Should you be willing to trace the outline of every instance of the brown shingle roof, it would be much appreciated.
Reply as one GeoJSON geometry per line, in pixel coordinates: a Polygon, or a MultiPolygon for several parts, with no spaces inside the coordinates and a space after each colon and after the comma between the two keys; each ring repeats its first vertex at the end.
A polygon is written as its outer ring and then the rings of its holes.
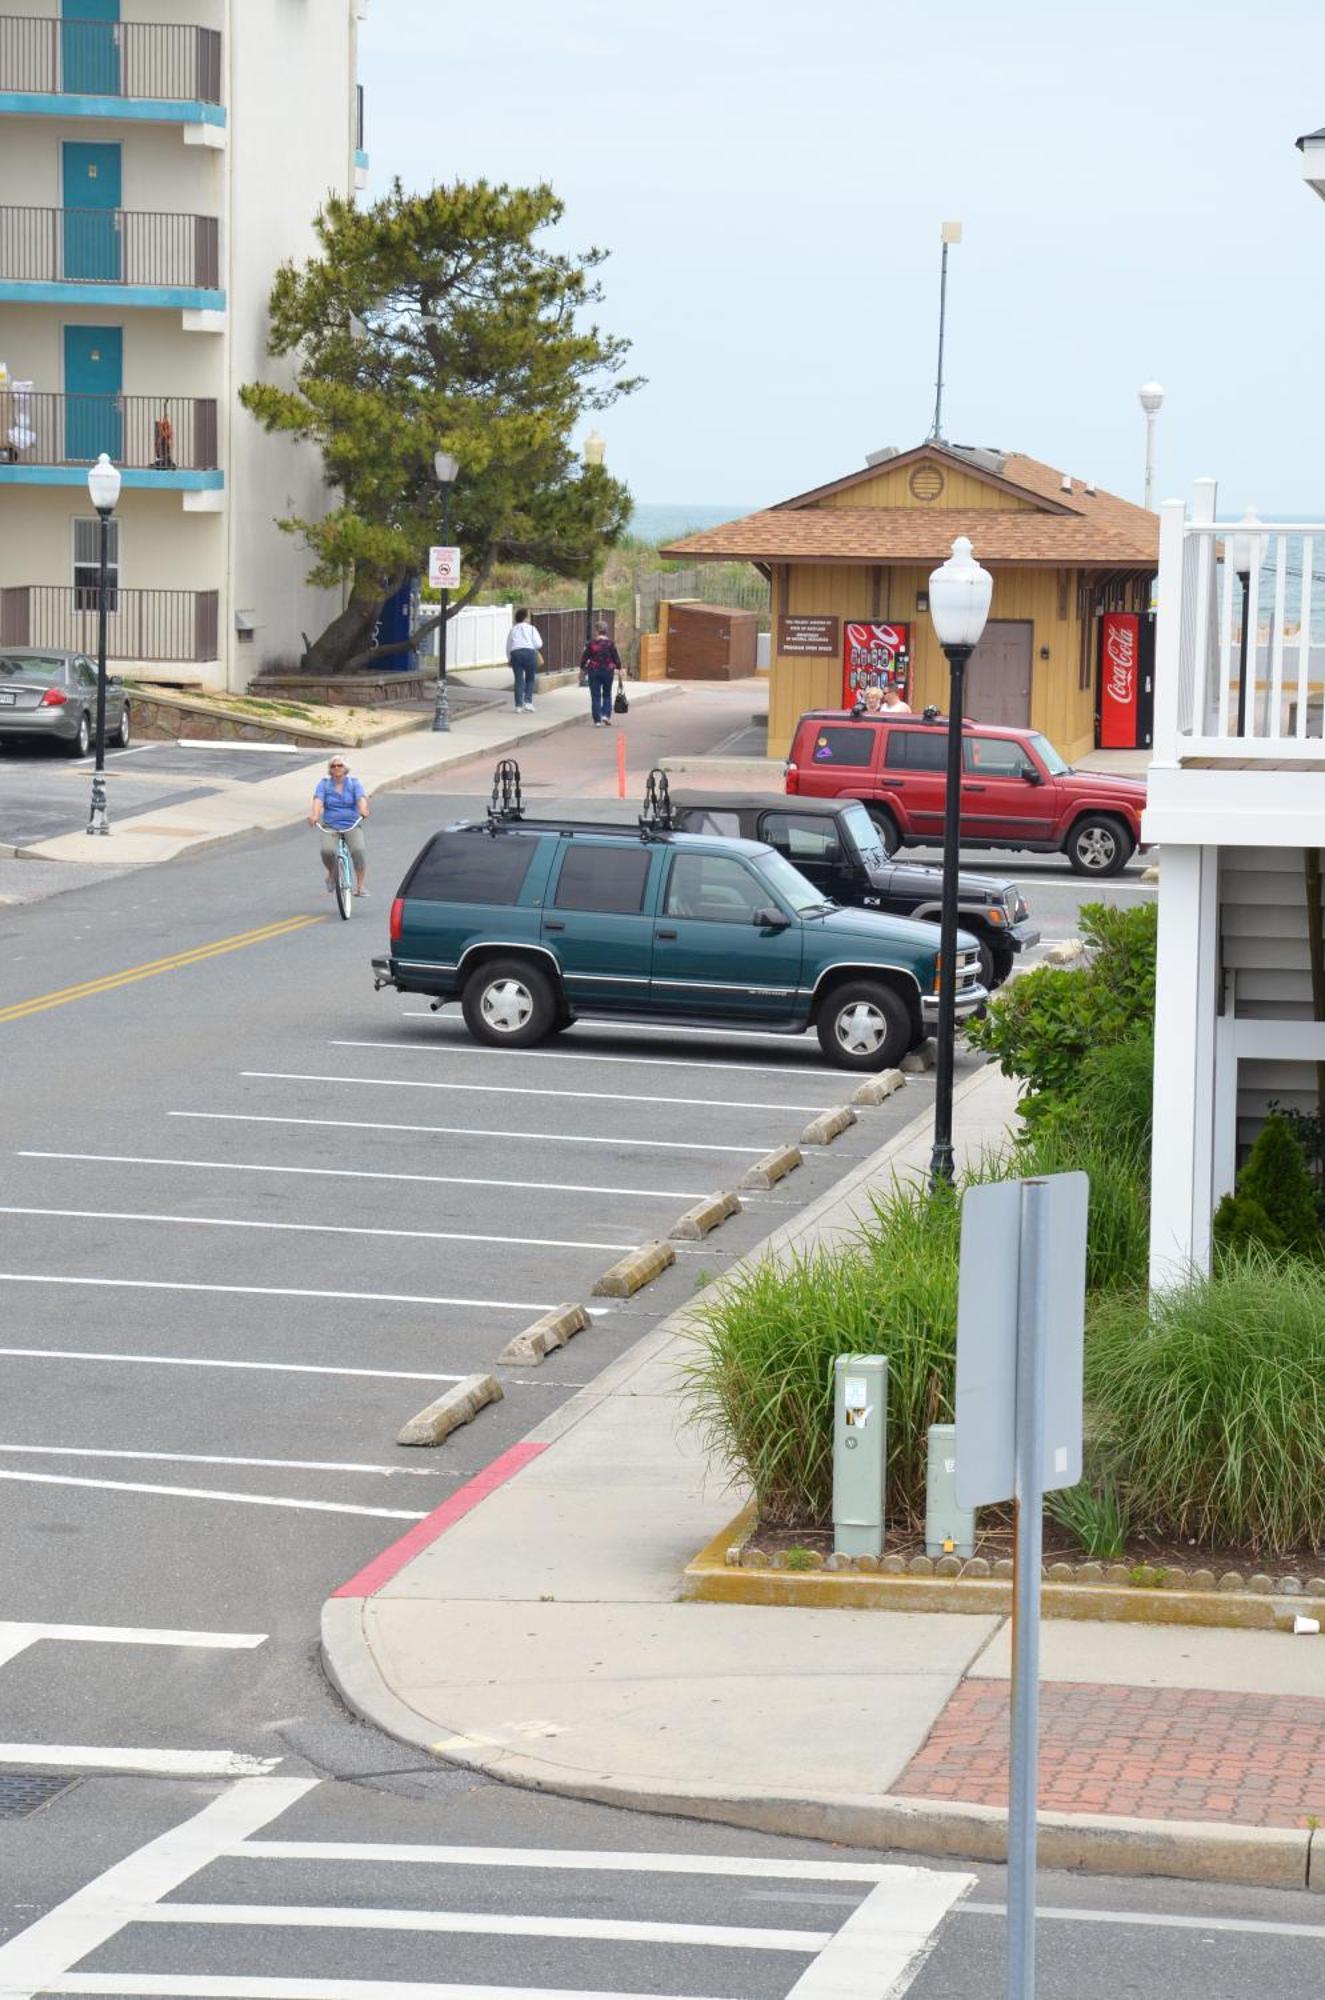
{"type": "Polygon", "coordinates": [[[762,511],[670,544],[659,553],[684,559],[719,560],[902,563],[945,559],[957,535],[969,535],[977,556],[995,562],[1153,569],[1158,559],[1158,521],[1154,513],[1101,489],[1088,494],[1078,479],[1064,492],[1061,471],[1021,453],[1002,457],[997,475],[956,447],[928,444],[762,511]],[[1043,502],[1043,510],[945,510],[921,504],[913,508],[824,508],[816,501],[877,477],[881,471],[926,455],[936,456],[995,487],[1043,502]]]}

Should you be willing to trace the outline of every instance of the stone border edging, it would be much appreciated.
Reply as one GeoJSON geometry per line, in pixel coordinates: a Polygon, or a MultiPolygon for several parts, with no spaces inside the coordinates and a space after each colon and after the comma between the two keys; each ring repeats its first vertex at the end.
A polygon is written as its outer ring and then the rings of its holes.
{"type": "MultiPolygon", "coordinates": [[[[323,1605],[320,1656],[329,1681],[351,1710],[394,1739],[454,1765],[524,1788],[590,1802],[772,1833],[939,1858],[997,1862],[1006,1860],[1006,1815],[996,1807],[886,1795],[786,1793],[764,1797],[703,1786],[669,1791],[654,1781],[599,1777],[465,1735],[443,1735],[391,1690],[380,1671],[363,1622],[371,1599],[332,1598],[323,1605]]],[[[1040,1865],[1100,1874],[1159,1877],[1325,1892],[1325,1860],[1314,1860],[1311,1829],[1275,1829],[1044,1812],[1037,1817],[1040,1865]]]]}

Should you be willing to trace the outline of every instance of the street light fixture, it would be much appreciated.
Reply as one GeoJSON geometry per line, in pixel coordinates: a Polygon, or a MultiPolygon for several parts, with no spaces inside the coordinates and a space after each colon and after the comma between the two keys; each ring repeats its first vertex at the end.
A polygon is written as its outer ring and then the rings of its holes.
{"type": "MultiPolygon", "coordinates": [[[[432,728],[434,732],[450,732],[447,662],[449,589],[443,585],[441,592],[441,620],[439,628],[438,673],[432,728]]],[[[434,476],[441,489],[443,502],[443,545],[450,547],[450,522],[449,513],[451,492],[460,470],[458,459],[439,448],[433,456],[434,476]]]]}
{"type": "Polygon", "coordinates": [[[105,734],[107,662],[108,571],[110,521],[118,501],[121,488],[121,475],[104,451],[89,471],[87,481],[90,498],[99,518],[98,632],[98,658],[94,769],[89,820],[86,830],[87,835],[107,835],[109,831],[105,779],[105,734]]]}
{"type": "Polygon", "coordinates": [[[941,899],[938,1039],[934,1137],[930,1171],[931,1187],[953,1180],[952,1109],[955,1021],[960,799],[965,668],[987,624],[994,580],[974,559],[970,540],[963,536],[953,541],[951,558],[929,576],[929,608],[934,630],[948,661],[950,681],[941,899]]]}
{"type": "Polygon", "coordinates": [[[1237,721],[1237,736],[1241,738],[1245,730],[1249,633],[1249,605],[1251,572],[1260,570],[1265,560],[1266,537],[1257,531],[1261,524],[1253,508],[1247,508],[1231,541],[1229,558],[1241,588],[1241,630],[1239,654],[1237,721]]]}
{"type": "MultiPolygon", "coordinates": [[[[582,462],[586,470],[602,467],[605,456],[605,441],[595,428],[588,433],[582,448],[582,462]]],[[[595,566],[591,555],[588,576],[585,639],[585,645],[589,644],[593,636],[595,566]]]]}
{"type": "Polygon", "coordinates": [[[1165,396],[1165,390],[1158,382],[1151,380],[1141,386],[1137,394],[1146,418],[1146,444],[1144,486],[1144,506],[1148,509],[1152,508],[1155,456],[1155,432],[1156,418],[1165,396]]]}

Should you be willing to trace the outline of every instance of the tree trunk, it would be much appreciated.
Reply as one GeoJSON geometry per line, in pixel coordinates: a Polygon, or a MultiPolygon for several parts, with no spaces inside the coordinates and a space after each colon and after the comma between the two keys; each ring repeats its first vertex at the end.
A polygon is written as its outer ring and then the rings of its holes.
{"type": "Polygon", "coordinates": [[[375,595],[369,598],[352,597],[349,603],[311,644],[300,662],[300,672],[310,676],[325,676],[347,673],[363,653],[365,644],[380,613],[383,599],[375,595]]]}

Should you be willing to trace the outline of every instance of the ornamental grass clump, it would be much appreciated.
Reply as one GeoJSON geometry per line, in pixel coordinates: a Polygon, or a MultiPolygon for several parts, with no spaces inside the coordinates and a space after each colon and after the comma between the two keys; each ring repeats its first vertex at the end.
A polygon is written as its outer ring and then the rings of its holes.
{"type": "Polygon", "coordinates": [[[1325,1270],[1316,1264],[1253,1249],[1227,1254],[1215,1274],[1153,1297],[1147,1310],[1141,1294],[1104,1296],[1093,1303],[1086,1345],[1086,1387],[1099,1461],[1115,1484],[1132,1529],[1157,1538],[1276,1553],[1320,1548],[1325,1541],[1325,1270]]]}

